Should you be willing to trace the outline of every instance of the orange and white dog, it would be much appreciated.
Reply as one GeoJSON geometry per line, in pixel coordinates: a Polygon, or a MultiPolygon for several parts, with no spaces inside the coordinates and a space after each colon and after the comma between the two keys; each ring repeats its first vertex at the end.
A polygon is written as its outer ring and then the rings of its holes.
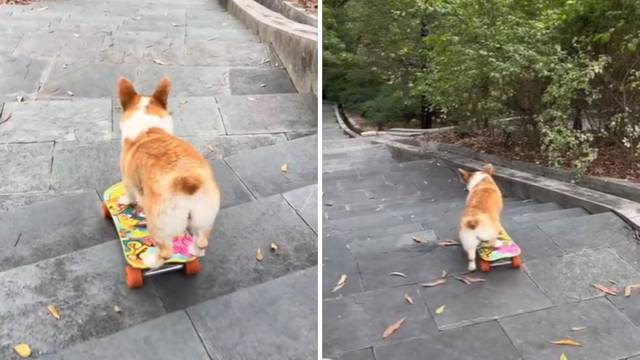
{"type": "Polygon", "coordinates": [[[500,214],[502,210],[503,204],[501,191],[497,186],[492,177],[494,170],[493,165],[489,164],[483,167],[482,171],[470,172],[460,169],[458,169],[459,174],[466,187],[467,191],[469,192],[459,226],[459,235],[462,246],[467,254],[468,260],[468,270],[472,271],[476,270],[476,251],[481,242],[488,242],[493,246],[497,247],[501,246],[501,241],[497,239],[500,231],[502,228],[500,221],[500,214]]]}
{"type": "Polygon", "coordinates": [[[146,257],[145,264],[156,269],[172,256],[172,241],[175,236],[181,236],[188,228],[195,239],[189,249],[190,253],[197,256],[203,256],[220,206],[220,193],[209,164],[190,144],[173,136],[173,123],[167,105],[170,83],[168,78],[163,78],[151,96],[143,96],[138,94],[129,80],[121,77],[118,81],[118,95],[122,110],[120,122],[121,140],[120,170],[126,194],[119,199],[120,204],[136,204],[142,208],[146,216],[148,229],[157,249],[156,256],[146,257]]]}

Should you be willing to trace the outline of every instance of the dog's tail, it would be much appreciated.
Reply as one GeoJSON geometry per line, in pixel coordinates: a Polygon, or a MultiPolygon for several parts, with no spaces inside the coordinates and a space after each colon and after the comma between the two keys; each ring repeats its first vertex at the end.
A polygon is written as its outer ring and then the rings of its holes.
{"type": "Polygon", "coordinates": [[[202,186],[202,182],[201,178],[195,175],[183,175],[174,179],[172,184],[174,191],[183,193],[188,195],[192,195],[202,186]]]}

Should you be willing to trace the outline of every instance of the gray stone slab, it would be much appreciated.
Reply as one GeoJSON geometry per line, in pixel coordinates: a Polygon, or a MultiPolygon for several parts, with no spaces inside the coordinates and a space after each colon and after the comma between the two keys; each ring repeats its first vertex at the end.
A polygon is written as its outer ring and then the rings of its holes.
{"type": "Polygon", "coordinates": [[[640,297],[638,293],[638,289],[632,289],[632,294],[630,297],[626,297],[622,296],[623,287],[627,285],[633,285],[631,284],[619,284],[620,296],[607,296],[607,299],[611,302],[623,313],[638,327],[640,324],[640,297]]]}
{"type": "Polygon", "coordinates": [[[93,189],[101,193],[109,186],[121,179],[119,169],[120,141],[111,141],[92,144],[79,145],[71,142],[65,142],[56,144],[54,152],[52,167],[52,185],[54,190],[59,191],[68,191],[88,189],[93,189]]]}
{"type": "Polygon", "coordinates": [[[0,145],[0,163],[3,165],[0,168],[0,193],[8,194],[35,191],[45,191],[49,189],[50,179],[49,173],[52,159],[53,149],[53,143],[31,143],[27,144],[8,144],[0,145]]]}
{"type": "Polygon", "coordinates": [[[372,348],[367,348],[365,349],[357,350],[355,351],[343,354],[338,357],[337,360],[375,360],[375,359],[372,348]]]}
{"type": "Polygon", "coordinates": [[[544,223],[539,225],[540,229],[550,236],[558,245],[564,249],[573,251],[591,248],[597,248],[628,239],[631,234],[630,228],[618,217],[612,213],[604,213],[581,217],[568,220],[564,219],[544,223]]]}
{"type": "Polygon", "coordinates": [[[90,63],[82,61],[73,62],[69,62],[62,60],[56,60],[53,64],[49,74],[42,88],[38,95],[42,97],[62,97],[67,98],[72,97],[68,92],[73,93],[73,97],[112,98],[116,98],[116,83],[119,76],[124,76],[130,79],[134,79],[135,69],[133,65],[122,64],[90,63]]]}
{"type": "Polygon", "coordinates": [[[531,224],[554,220],[559,219],[565,219],[578,217],[588,215],[590,214],[587,211],[581,208],[572,208],[568,209],[564,209],[560,210],[550,211],[539,213],[529,213],[517,216],[513,216],[513,221],[517,223],[526,224],[531,224]]]}
{"type": "Polygon", "coordinates": [[[82,31],[75,33],[68,31],[56,31],[52,32],[46,31],[40,33],[35,36],[25,36],[15,50],[13,55],[22,56],[29,56],[47,58],[54,58],[72,61],[73,60],[94,61],[107,34],[98,32],[92,34],[88,28],[82,31]]]}
{"type": "Polygon", "coordinates": [[[376,237],[375,237],[354,241],[348,244],[353,254],[359,255],[368,253],[389,251],[409,247],[418,247],[436,243],[438,239],[435,233],[431,230],[424,230],[420,231],[376,237]],[[413,239],[415,238],[425,242],[425,244],[419,244],[413,239]]]}
{"type": "MultiPolygon", "coordinates": [[[[171,97],[169,100],[168,108],[173,120],[174,128],[174,134],[179,137],[212,137],[218,135],[224,135],[225,131],[214,97],[171,97]]],[[[113,114],[113,122],[114,136],[120,138],[120,123],[121,111],[119,104],[114,109],[113,114]]]]}
{"type": "Polygon", "coordinates": [[[162,359],[171,360],[181,358],[181,359],[208,360],[209,358],[186,312],[180,311],[144,323],[127,329],[101,339],[93,340],[68,348],[51,358],[58,360],[79,360],[92,359],[115,360],[122,359],[124,354],[128,360],[162,359]]]}
{"type": "Polygon", "coordinates": [[[221,206],[222,208],[232,206],[246,202],[251,201],[253,198],[249,192],[236,175],[223,160],[210,160],[209,162],[214,173],[214,177],[220,189],[222,201],[221,206]]]}
{"type": "Polygon", "coordinates": [[[296,131],[303,130],[313,130],[317,128],[317,99],[314,95],[291,94],[274,94],[270,95],[232,96],[218,96],[218,100],[226,129],[229,134],[264,133],[296,131]]]}
{"type": "Polygon", "coordinates": [[[246,29],[243,25],[240,27],[235,27],[219,28],[213,24],[209,26],[204,27],[200,26],[187,26],[186,31],[186,37],[187,41],[192,40],[205,40],[212,41],[219,40],[245,42],[259,42],[258,38],[246,29]]]}
{"type": "Polygon", "coordinates": [[[522,257],[524,261],[541,258],[545,258],[557,256],[565,254],[565,251],[560,248],[547,234],[543,232],[535,225],[529,225],[531,226],[517,227],[506,227],[509,234],[514,241],[519,245],[522,250],[522,257]]]}
{"type": "Polygon", "coordinates": [[[572,302],[605,295],[591,286],[593,284],[610,284],[610,280],[618,284],[629,284],[640,283],[640,274],[621,258],[612,249],[600,249],[596,250],[586,250],[576,253],[571,253],[563,256],[535,259],[525,263],[527,271],[535,282],[555,303],[572,302]]]}
{"type": "Polygon", "coordinates": [[[15,99],[15,96],[29,94],[35,92],[39,84],[41,76],[49,60],[32,59],[28,57],[0,57],[0,94],[5,97],[15,99]]]}
{"type": "Polygon", "coordinates": [[[508,360],[521,359],[520,355],[497,323],[493,321],[444,332],[429,337],[412,339],[381,346],[374,348],[375,360],[393,360],[397,359],[410,360],[423,360],[427,355],[429,360],[474,360],[479,359],[508,360]]]}
{"type": "Polygon", "coordinates": [[[318,228],[317,203],[317,184],[314,184],[284,193],[283,196],[286,200],[304,220],[308,224],[313,228],[316,233],[318,228]]]}
{"type": "Polygon", "coordinates": [[[218,216],[206,255],[200,259],[201,265],[200,273],[194,278],[187,279],[181,274],[174,273],[150,279],[162,299],[167,309],[171,311],[185,307],[284,275],[292,271],[315,265],[317,260],[317,236],[300,218],[281,196],[273,196],[222,210],[218,216]],[[258,262],[255,258],[257,248],[263,249],[264,261],[258,262]],[[269,246],[272,241],[280,247],[276,253],[270,253],[269,246]]]}
{"type": "Polygon", "coordinates": [[[5,103],[3,118],[7,118],[10,113],[11,118],[0,126],[0,142],[17,142],[76,141],[87,143],[109,140],[112,136],[111,131],[111,99],[77,99],[73,101],[42,101],[5,103]]]}
{"type": "Polygon", "coordinates": [[[100,200],[95,192],[60,197],[35,203],[25,207],[4,212],[0,212],[0,222],[4,224],[3,231],[0,235],[0,243],[5,250],[0,257],[0,271],[36,262],[45,259],[68,253],[104,242],[115,238],[115,232],[113,226],[102,218],[100,211],[100,200]]]}
{"type": "Polygon", "coordinates": [[[162,304],[150,285],[134,291],[126,289],[123,272],[124,262],[120,245],[116,240],[105,243],[69,254],[13,269],[0,273],[0,281],[3,285],[0,289],[0,320],[3,325],[0,329],[0,357],[9,359],[15,356],[12,347],[17,343],[29,343],[34,353],[49,353],[90,339],[107,335],[165,314],[162,304]],[[55,304],[60,312],[61,320],[56,320],[49,315],[46,308],[48,304],[55,304]],[[120,313],[113,312],[113,305],[118,305],[122,309],[120,313]]]}
{"type": "Polygon", "coordinates": [[[56,193],[48,191],[49,192],[29,193],[26,194],[22,193],[4,195],[0,195],[0,211],[5,211],[10,209],[21,208],[32,204],[37,202],[51,199],[55,198],[59,198],[63,196],[80,194],[80,192],[68,193],[56,193]]]}
{"type": "Polygon", "coordinates": [[[261,197],[284,192],[308,185],[317,183],[317,136],[312,136],[261,148],[256,150],[241,153],[228,157],[226,161],[248,187],[254,195],[261,197]],[[286,173],[281,171],[282,164],[287,164],[289,169],[286,173]]]}
{"type": "Polygon", "coordinates": [[[235,135],[231,136],[201,137],[194,137],[184,138],[188,141],[202,154],[209,158],[219,158],[231,156],[243,151],[247,151],[262,147],[268,146],[287,141],[286,137],[281,134],[260,134],[256,135],[235,135]]]}
{"type": "Polygon", "coordinates": [[[99,53],[97,55],[96,60],[100,62],[138,64],[146,63],[151,64],[157,61],[169,64],[180,64],[182,60],[183,46],[184,41],[183,35],[168,31],[162,32],[139,31],[123,32],[118,31],[105,38],[99,53]]]}
{"type": "Polygon", "coordinates": [[[325,233],[322,240],[323,252],[322,267],[323,275],[322,280],[323,294],[323,298],[333,298],[355,293],[362,292],[363,290],[357,263],[355,259],[347,247],[344,239],[335,238],[325,233]],[[342,276],[346,274],[347,278],[345,285],[340,288],[336,288],[337,284],[342,276]]]}
{"type": "Polygon", "coordinates": [[[290,79],[287,73],[284,69],[250,69],[236,68],[230,70],[229,77],[230,87],[232,95],[268,94],[282,93],[293,93],[297,92],[290,79]]]}
{"type": "Polygon", "coordinates": [[[596,299],[573,304],[568,304],[551,309],[534,312],[500,320],[502,326],[514,345],[526,360],[541,359],[556,359],[564,352],[568,359],[602,360],[619,359],[636,354],[640,351],[640,330],[636,327],[610,303],[604,299],[596,299]],[[552,346],[549,342],[563,338],[570,338],[581,343],[583,347],[552,346]],[[569,328],[586,326],[584,331],[572,332],[569,328]]]}
{"type": "Polygon", "coordinates": [[[438,332],[432,319],[424,305],[419,303],[420,296],[417,287],[408,286],[397,288],[379,290],[351,295],[336,299],[323,300],[323,351],[325,355],[331,356],[364,348],[372,345],[376,345],[404,339],[427,336],[438,332]],[[383,339],[382,335],[387,327],[402,318],[407,318],[405,324],[388,340],[383,339]],[[414,301],[414,305],[407,303],[404,297],[407,293],[414,301]]]}
{"type": "Polygon", "coordinates": [[[231,66],[266,67],[270,65],[264,61],[269,57],[268,49],[265,44],[254,42],[243,42],[242,46],[238,46],[238,42],[221,39],[208,40],[186,39],[183,64],[189,66],[199,65],[218,66],[231,66]]]}
{"type": "Polygon", "coordinates": [[[152,93],[159,80],[164,76],[168,76],[172,80],[171,93],[173,97],[196,96],[205,96],[229,94],[228,73],[228,68],[222,67],[193,66],[187,67],[179,66],[141,65],[136,80],[136,88],[141,93],[152,93]]]}
{"type": "Polygon", "coordinates": [[[227,296],[197,305],[187,310],[202,340],[211,353],[222,359],[263,359],[267,360],[286,359],[312,360],[317,358],[317,267],[312,267],[251,288],[241,290],[227,296]]]}
{"type": "Polygon", "coordinates": [[[11,55],[24,35],[20,34],[11,34],[0,32],[0,55],[7,56],[11,55]]]}
{"type": "Polygon", "coordinates": [[[447,329],[504,317],[550,307],[552,303],[528,276],[523,272],[506,266],[493,268],[489,274],[474,274],[470,276],[486,279],[486,282],[468,285],[452,277],[449,278],[446,284],[432,288],[422,288],[421,293],[432,314],[440,306],[445,305],[445,312],[440,315],[433,314],[435,320],[439,329],[447,329]]]}

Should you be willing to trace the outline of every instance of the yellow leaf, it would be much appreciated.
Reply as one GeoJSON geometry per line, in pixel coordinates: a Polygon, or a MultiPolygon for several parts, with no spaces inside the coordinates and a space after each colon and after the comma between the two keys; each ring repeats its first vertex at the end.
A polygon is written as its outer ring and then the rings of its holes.
{"type": "Polygon", "coordinates": [[[167,65],[169,64],[159,59],[153,59],[153,62],[159,65],[167,65]]]}
{"type": "Polygon", "coordinates": [[[264,258],[262,252],[260,248],[258,248],[256,252],[256,256],[255,256],[257,261],[262,261],[264,258]]]}
{"type": "Polygon", "coordinates": [[[392,324],[387,327],[383,334],[383,338],[385,339],[391,335],[398,330],[405,320],[405,318],[403,318],[392,324]]]}
{"type": "Polygon", "coordinates": [[[117,305],[114,305],[113,308],[114,312],[119,313],[121,312],[121,308],[117,305]]]}
{"type": "Polygon", "coordinates": [[[409,295],[405,293],[404,297],[407,302],[408,303],[413,305],[414,303],[412,299],[409,295]]]}
{"type": "Polygon", "coordinates": [[[342,274],[338,282],[332,291],[332,293],[337,291],[343,287],[346,284],[347,276],[346,274],[342,274]]]}
{"type": "Polygon", "coordinates": [[[31,350],[29,346],[29,345],[22,343],[15,346],[14,345],[14,350],[19,356],[23,358],[27,358],[31,356],[31,350]]]}
{"type": "Polygon", "coordinates": [[[278,245],[273,242],[270,245],[270,250],[275,253],[278,249],[278,245]]]}
{"type": "Polygon", "coordinates": [[[288,164],[284,163],[286,164],[281,165],[280,170],[282,171],[280,172],[287,173],[288,171],[288,164]]]}
{"type": "Polygon", "coordinates": [[[563,352],[560,356],[559,360],[568,360],[567,356],[566,356],[563,352]]]}
{"type": "Polygon", "coordinates": [[[52,304],[49,304],[47,307],[48,310],[52,317],[53,317],[57,320],[61,319],[60,318],[60,315],[58,310],[56,306],[52,304]]]}
{"type": "Polygon", "coordinates": [[[435,310],[435,314],[441,315],[441,313],[442,315],[445,309],[445,305],[443,305],[439,307],[435,310]]]}
{"type": "Polygon", "coordinates": [[[561,340],[552,341],[552,343],[557,345],[576,346],[582,346],[582,344],[570,339],[559,339],[561,340]]]}

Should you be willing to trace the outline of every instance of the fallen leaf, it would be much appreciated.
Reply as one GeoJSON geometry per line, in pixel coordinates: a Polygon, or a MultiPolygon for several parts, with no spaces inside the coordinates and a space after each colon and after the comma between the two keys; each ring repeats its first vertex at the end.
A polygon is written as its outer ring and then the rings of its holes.
{"type": "Polygon", "coordinates": [[[169,64],[159,59],[153,59],[153,62],[160,65],[167,65],[169,64]]]}
{"type": "Polygon", "coordinates": [[[582,344],[570,339],[559,339],[561,340],[552,341],[551,343],[558,345],[575,346],[582,346],[582,344]]]}
{"type": "Polygon", "coordinates": [[[74,93],[71,91],[67,90],[66,93],[70,96],[74,96],[74,93]]]}
{"type": "Polygon", "coordinates": [[[48,7],[46,6],[43,7],[39,8],[38,7],[37,11],[44,11],[48,9],[48,7]]]}
{"type": "Polygon", "coordinates": [[[281,165],[280,170],[281,172],[286,173],[288,172],[288,163],[287,165],[286,163],[281,165]]]}
{"type": "Polygon", "coordinates": [[[388,326],[385,330],[383,334],[383,339],[385,339],[391,335],[399,329],[405,320],[405,318],[403,318],[388,326]]]}
{"type": "Polygon", "coordinates": [[[143,19],[142,18],[142,16],[137,16],[132,19],[137,20],[143,19]]]}
{"type": "Polygon", "coordinates": [[[180,103],[180,105],[183,105],[188,103],[190,101],[186,100],[182,100],[180,103]]]}
{"type": "Polygon", "coordinates": [[[118,305],[114,305],[113,308],[114,312],[119,313],[121,313],[121,309],[118,305]]]}
{"type": "Polygon", "coordinates": [[[270,62],[271,60],[267,58],[264,58],[261,62],[261,64],[264,64],[270,62]]]}
{"type": "Polygon", "coordinates": [[[75,33],[72,35],[76,38],[79,38],[81,36],[79,34],[75,33]]]}
{"type": "Polygon", "coordinates": [[[16,99],[18,103],[20,103],[24,101],[24,97],[22,96],[17,96],[16,99]]]}
{"type": "Polygon", "coordinates": [[[58,310],[56,306],[53,304],[49,304],[47,307],[48,311],[52,317],[53,317],[57,320],[61,319],[60,318],[60,315],[58,310]]]}
{"type": "Polygon", "coordinates": [[[488,280],[481,278],[477,278],[469,276],[456,276],[456,280],[457,279],[463,282],[464,282],[468,285],[473,284],[471,283],[485,282],[488,280]]]}
{"type": "Polygon", "coordinates": [[[632,287],[633,286],[626,286],[624,289],[624,295],[625,297],[629,297],[631,295],[632,287]]]}
{"type": "Polygon", "coordinates": [[[212,145],[208,145],[206,146],[208,150],[209,149],[212,153],[213,152],[215,151],[212,145]]]}
{"type": "Polygon", "coordinates": [[[171,25],[175,27],[179,27],[183,26],[182,24],[174,23],[172,21],[171,25]]]}
{"type": "Polygon", "coordinates": [[[560,356],[559,360],[568,360],[567,356],[566,356],[563,352],[560,356]]]}
{"type": "Polygon", "coordinates": [[[270,245],[270,250],[275,253],[278,249],[278,245],[273,242],[270,245]]]}
{"type": "Polygon", "coordinates": [[[22,343],[14,346],[14,350],[19,356],[23,358],[27,358],[31,356],[31,350],[29,346],[29,345],[22,343]]]}
{"type": "Polygon", "coordinates": [[[460,245],[460,242],[456,240],[451,239],[447,239],[447,240],[440,241],[438,244],[441,246],[456,246],[460,245]]]}
{"type": "Polygon", "coordinates": [[[413,300],[409,295],[405,293],[404,297],[407,302],[408,303],[413,305],[414,304],[413,300]]]}
{"type": "Polygon", "coordinates": [[[446,283],[446,280],[443,278],[441,278],[434,281],[427,283],[422,283],[421,286],[424,287],[433,287],[446,283]]]}
{"type": "Polygon", "coordinates": [[[346,284],[347,276],[346,274],[342,274],[333,290],[332,289],[332,293],[337,291],[343,287],[346,284]]]}
{"type": "Polygon", "coordinates": [[[443,270],[441,274],[441,277],[444,278],[447,276],[447,271],[445,270],[443,270]]]}
{"type": "Polygon", "coordinates": [[[437,315],[443,314],[443,313],[445,309],[445,305],[443,305],[439,307],[435,310],[435,314],[439,314],[437,315]]]}
{"type": "Polygon", "coordinates": [[[260,248],[258,248],[256,252],[256,256],[255,257],[257,261],[262,261],[264,258],[262,252],[260,248]]]}
{"type": "Polygon", "coordinates": [[[406,275],[404,273],[398,272],[392,272],[387,275],[392,276],[397,276],[401,277],[406,278],[406,275]]]}
{"type": "Polygon", "coordinates": [[[267,87],[267,84],[263,83],[259,85],[261,86],[259,87],[264,87],[262,88],[267,87]]]}
{"type": "Polygon", "coordinates": [[[586,329],[588,327],[584,326],[579,326],[581,327],[573,327],[572,326],[571,331],[581,331],[586,329]]]}
{"type": "Polygon", "coordinates": [[[617,296],[618,291],[614,288],[610,288],[600,284],[592,284],[592,288],[593,287],[599,290],[604,293],[615,296],[617,296]]]}
{"type": "Polygon", "coordinates": [[[426,241],[420,236],[413,236],[412,239],[417,243],[425,243],[426,241]]]}
{"type": "Polygon", "coordinates": [[[456,279],[465,283],[465,284],[469,285],[472,283],[463,276],[455,276],[456,279]]]}

